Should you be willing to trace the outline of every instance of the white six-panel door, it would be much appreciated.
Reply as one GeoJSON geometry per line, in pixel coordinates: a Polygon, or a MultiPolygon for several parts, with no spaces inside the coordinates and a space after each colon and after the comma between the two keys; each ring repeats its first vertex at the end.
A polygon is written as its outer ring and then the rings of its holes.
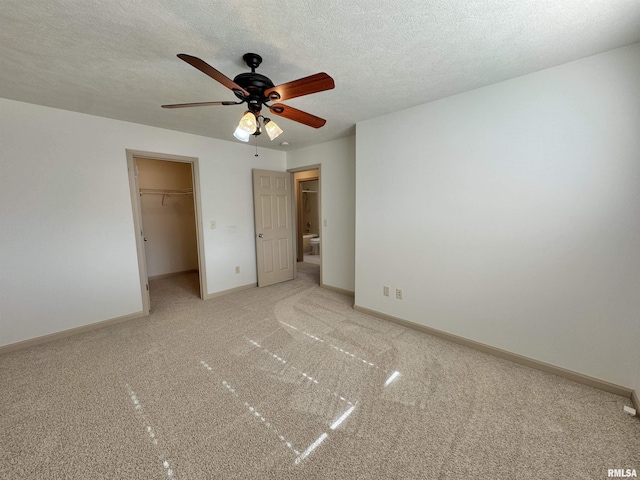
{"type": "Polygon", "coordinates": [[[262,287],[293,279],[294,272],[293,263],[293,231],[291,205],[292,197],[292,182],[290,173],[253,169],[254,206],[258,287],[262,287]]]}

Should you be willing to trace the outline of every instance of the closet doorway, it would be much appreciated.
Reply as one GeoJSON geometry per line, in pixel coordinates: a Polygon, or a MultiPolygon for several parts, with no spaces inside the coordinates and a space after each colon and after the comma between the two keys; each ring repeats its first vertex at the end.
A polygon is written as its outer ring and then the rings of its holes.
{"type": "Polygon", "coordinates": [[[143,310],[147,315],[151,309],[152,288],[192,290],[191,294],[204,298],[205,287],[202,248],[202,224],[199,210],[198,173],[197,159],[144,152],[127,151],[127,158],[132,198],[141,287],[143,302],[143,310]]]}
{"type": "Polygon", "coordinates": [[[288,170],[293,173],[295,198],[296,238],[296,255],[297,273],[306,276],[322,286],[322,256],[321,189],[320,166],[314,166],[299,170],[288,170]]]}

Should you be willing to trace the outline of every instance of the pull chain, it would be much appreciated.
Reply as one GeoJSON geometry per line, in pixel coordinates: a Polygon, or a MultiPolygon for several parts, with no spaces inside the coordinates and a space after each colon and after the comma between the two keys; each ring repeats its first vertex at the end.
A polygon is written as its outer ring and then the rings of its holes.
{"type": "Polygon", "coordinates": [[[258,143],[257,136],[255,136],[255,140],[256,150],[255,157],[256,157],[260,156],[258,154],[258,143]]]}

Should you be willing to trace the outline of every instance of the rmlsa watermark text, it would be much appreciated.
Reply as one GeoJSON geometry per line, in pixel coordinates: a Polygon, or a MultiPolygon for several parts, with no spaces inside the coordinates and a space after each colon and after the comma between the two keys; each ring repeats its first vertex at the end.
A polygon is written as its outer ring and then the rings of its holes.
{"type": "Polygon", "coordinates": [[[636,478],[637,474],[635,469],[630,469],[619,468],[615,469],[608,469],[608,478],[636,478]]]}

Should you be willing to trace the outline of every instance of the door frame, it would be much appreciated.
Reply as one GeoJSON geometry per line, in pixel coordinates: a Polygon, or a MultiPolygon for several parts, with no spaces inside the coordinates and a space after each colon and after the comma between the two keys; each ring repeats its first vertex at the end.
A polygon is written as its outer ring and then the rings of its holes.
{"type": "Polygon", "coordinates": [[[206,265],[204,253],[204,245],[199,173],[199,158],[130,149],[126,149],[126,155],[130,189],[136,246],[142,299],[143,303],[143,315],[149,315],[150,309],[150,301],[148,287],[148,276],[144,244],[141,206],[135,159],[136,157],[162,161],[178,162],[191,164],[194,206],[195,213],[196,237],[199,274],[200,298],[205,300],[207,291],[206,282],[206,265]]]}
{"type": "Polygon", "coordinates": [[[294,213],[294,231],[296,235],[295,246],[293,254],[294,272],[294,278],[297,278],[297,262],[298,240],[297,236],[298,232],[298,227],[299,213],[296,199],[298,194],[300,181],[295,179],[295,173],[303,172],[313,170],[318,170],[318,213],[320,222],[319,229],[319,235],[321,240],[320,269],[320,286],[324,286],[323,279],[323,274],[324,252],[322,248],[322,240],[324,236],[324,220],[322,212],[322,164],[314,164],[290,169],[286,171],[291,173],[293,177],[295,196],[292,196],[292,210],[294,213]]]}

